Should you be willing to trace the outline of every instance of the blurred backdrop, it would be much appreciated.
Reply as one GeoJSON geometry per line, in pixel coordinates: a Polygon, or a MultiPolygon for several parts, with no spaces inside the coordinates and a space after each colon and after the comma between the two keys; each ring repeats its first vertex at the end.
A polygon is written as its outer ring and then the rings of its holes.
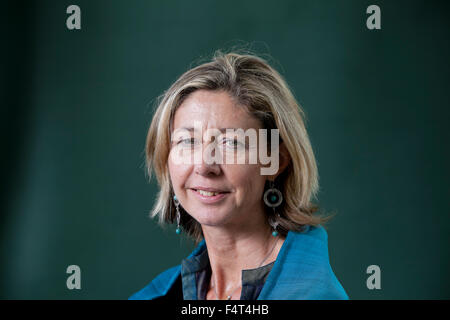
{"type": "Polygon", "coordinates": [[[2,7],[1,94],[1,132],[0,299],[125,299],[144,286],[160,272],[179,263],[193,248],[192,242],[176,235],[172,226],[163,229],[148,217],[158,190],[155,180],[148,182],[144,172],[144,146],[147,129],[152,117],[154,99],[199,58],[210,56],[216,50],[247,42],[256,53],[271,55],[272,65],[283,74],[306,113],[307,125],[319,167],[321,190],[317,201],[323,211],[338,213],[328,226],[330,260],[335,273],[352,299],[449,299],[450,292],[448,148],[449,92],[449,3],[444,1],[316,1],[105,1],[6,1],[2,7]],[[67,6],[77,4],[81,10],[81,30],[69,30],[66,26],[67,6]],[[368,30],[366,8],[373,3],[381,8],[381,30],[368,30]],[[77,264],[81,269],[81,290],[68,290],[66,267],[77,264]],[[381,290],[368,290],[366,268],[377,264],[381,270],[381,290]]]}

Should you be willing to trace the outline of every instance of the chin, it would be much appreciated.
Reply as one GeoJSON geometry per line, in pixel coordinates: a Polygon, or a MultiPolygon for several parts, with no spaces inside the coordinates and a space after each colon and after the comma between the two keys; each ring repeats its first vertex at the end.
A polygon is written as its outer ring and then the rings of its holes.
{"type": "Polygon", "coordinates": [[[201,210],[197,210],[195,215],[192,215],[193,218],[202,225],[209,226],[217,226],[222,224],[226,221],[228,220],[229,216],[228,214],[224,214],[221,212],[217,210],[211,210],[199,209],[201,210]]]}

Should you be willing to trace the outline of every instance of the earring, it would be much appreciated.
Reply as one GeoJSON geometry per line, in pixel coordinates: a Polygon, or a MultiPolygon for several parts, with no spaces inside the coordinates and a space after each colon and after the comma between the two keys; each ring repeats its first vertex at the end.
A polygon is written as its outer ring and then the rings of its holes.
{"type": "Polygon", "coordinates": [[[282,203],[283,199],[282,193],[274,186],[274,181],[270,181],[270,188],[264,192],[264,201],[267,206],[273,208],[274,218],[269,220],[269,224],[271,225],[273,231],[272,232],[272,236],[276,237],[278,234],[277,228],[279,224],[279,220],[276,218],[280,218],[279,214],[275,212],[275,208],[279,206],[282,203]]]}
{"type": "MultiPolygon", "coordinates": [[[[279,223],[278,220],[274,219],[270,221],[269,222],[270,226],[271,224],[272,230],[272,236],[274,237],[278,236],[277,225],[278,227],[279,223]]],[[[280,217],[279,213],[278,215],[277,213],[278,218],[280,217]]]]}
{"type": "Polygon", "coordinates": [[[177,223],[176,234],[181,234],[180,219],[179,205],[179,201],[176,196],[175,194],[173,198],[176,208],[176,215],[177,223]]]}

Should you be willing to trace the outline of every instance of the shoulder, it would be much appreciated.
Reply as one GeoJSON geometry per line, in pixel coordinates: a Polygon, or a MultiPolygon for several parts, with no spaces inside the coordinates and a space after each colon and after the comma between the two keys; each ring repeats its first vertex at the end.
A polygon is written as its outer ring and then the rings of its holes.
{"type": "Polygon", "coordinates": [[[320,226],[305,226],[304,230],[299,232],[289,231],[279,255],[280,260],[284,262],[288,270],[291,271],[291,266],[294,270],[298,264],[307,265],[313,265],[317,268],[323,268],[328,266],[328,236],[324,227],[320,226]]]}
{"type": "Polygon", "coordinates": [[[310,237],[318,240],[327,241],[328,237],[328,235],[325,229],[322,225],[313,226],[309,225],[305,225],[303,230],[298,232],[291,232],[294,237],[310,237]]]}
{"type": "MultiPolygon", "coordinates": [[[[128,300],[149,300],[164,296],[168,293],[168,292],[174,285],[177,279],[181,273],[181,264],[164,271],[160,274],[142,289],[131,296],[128,300]]],[[[199,243],[192,253],[188,257],[188,259],[193,257],[199,254],[206,248],[206,244],[204,240],[199,243]]]]}
{"type": "Polygon", "coordinates": [[[129,300],[149,300],[154,299],[158,297],[166,295],[168,291],[172,286],[179,275],[182,266],[178,265],[168,269],[161,273],[156,277],[148,284],[143,288],[129,297],[129,300]]]}
{"type": "MultiPolygon", "coordinates": [[[[322,225],[311,226],[305,231],[301,233],[292,233],[295,244],[294,255],[301,252],[301,255],[295,257],[294,259],[301,257],[302,262],[301,267],[303,273],[309,276],[302,278],[301,282],[308,293],[309,299],[323,299],[327,300],[342,299],[348,299],[348,296],[332,269],[329,258],[328,235],[326,230],[322,225]]],[[[298,259],[296,265],[300,265],[298,259]]]]}
{"type": "Polygon", "coordinates": [[[309,252],[313,251],[320,252],[320,257],[326,257],[324,251],[328,249],[328,235],[324,227],[319,225],[320,226],[305,226],[303,231],[296,232],[292,231],[288,232],[287,243],[287,251],[291,253],[296,251],[309,252]]]}
{"type": "Polygon", "coordinates": [[[307,226],[302,232],[294,232],[290,231],[281,249],[274,266],[261,294],[262,299],[280,299],[284,300],[311,299],[315,300],[320,299],[348,299],[347,294],[336,277],[330,265],[328,251],[328,236],[324,227],[319,225],[315,227],[307,226]]]}

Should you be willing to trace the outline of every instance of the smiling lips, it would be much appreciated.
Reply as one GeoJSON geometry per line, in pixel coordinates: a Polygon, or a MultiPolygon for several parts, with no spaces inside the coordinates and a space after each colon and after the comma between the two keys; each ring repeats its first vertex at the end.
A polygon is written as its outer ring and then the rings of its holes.
{"type": "Polygon", "coordinates": [[[220,193],[221,192],[211,192],[202,190],[198,189],[200,190],[195,190],[202,195],[207,196],[214,196],[220,193]]]}
{"type": "Polygon", "coordinates": [[[206,187],[196,186],[197,187],[192,187],[191,189],[197,192],[199,192],[205,195],[207,195],[211,196],[215,194],[224,193],[228,193],[228,191],[226,191],[215,188],[206,187]]]}
{"type": "Polygon", "coordinates": [[[203,202],[208,203],[213,203],[218,201],[224,198],[229,192],[225,191],[217,190],[219,189],[209,188],[198,187],[194,188],[190,188],[195,194],[198,198],[200,200],[203,202]]]}

